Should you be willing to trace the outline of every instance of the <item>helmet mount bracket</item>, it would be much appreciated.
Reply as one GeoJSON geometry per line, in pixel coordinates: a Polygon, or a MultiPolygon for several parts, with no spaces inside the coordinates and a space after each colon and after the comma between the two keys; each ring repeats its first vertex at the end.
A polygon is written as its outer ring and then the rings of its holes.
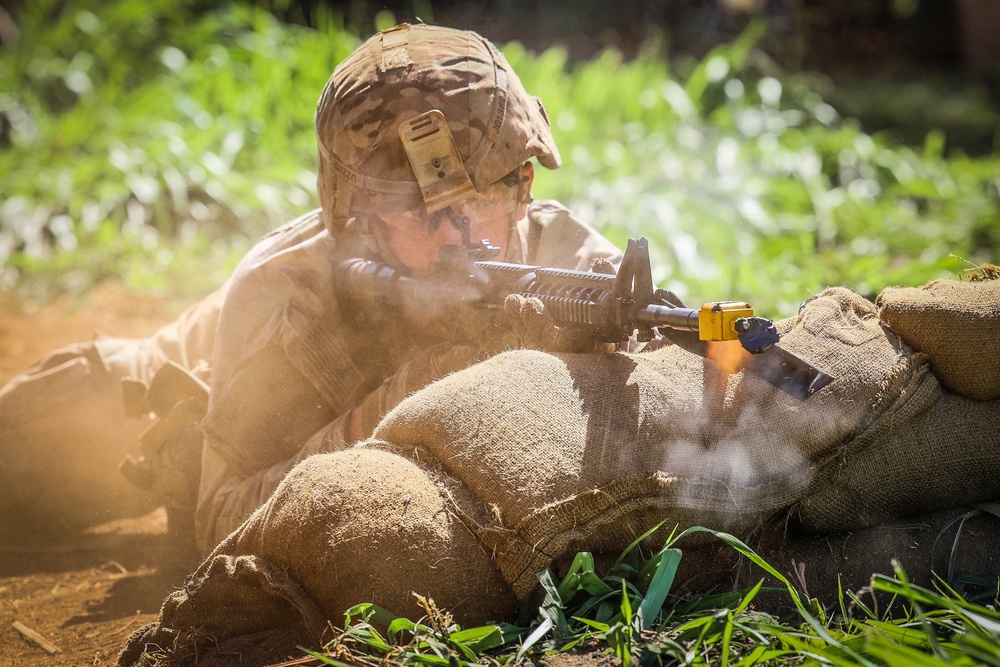
{"type": "Polygon", "coordinates": [[[399,124],[399,134],[410,165],[420,188],[426,211],[432,214],[478,193],[467,173],[461,156],[458,151],[444,115],[440,110],[433,109],[399,124]]]}

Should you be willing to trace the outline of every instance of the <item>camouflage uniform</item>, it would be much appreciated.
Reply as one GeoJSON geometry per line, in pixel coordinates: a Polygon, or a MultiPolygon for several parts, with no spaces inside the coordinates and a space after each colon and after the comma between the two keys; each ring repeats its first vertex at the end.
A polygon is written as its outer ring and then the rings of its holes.
{"type": "MultiPolygon", "coordinates": [[[[363,241],[349,227],[335,240],[323,226],[317,210],[266,237],[238,267],[221,315],[208,413],[202,424],[205,435],[198,513],[198,540],[201,551],[208,551],[266,499],[292,466],[312,453],[344,448],[346,422],[353,407],[363,405],[365,432],[370,432],[383,414],[406,395],[437,378],[485,358],[492,350],[473,345],[453,344],[413,332],[411,324],[381,313],[349,313],[339,309],[331,295],[331,267],[335,261],[365,254],[363,241]]],[[[510,261],[586,270],[596,257],[619,261],[619,250],[552,201],[532,204],[528,217],[517,223],[517,241],[507,250],[510,261]]]]}
{"type": "MultiPolygon", "coordinates": [[[[168,360],[191,372],[215,345],[209,370],[203,363],[201,377],[212,379],[197,449],[201,451],[200,488],[190,489],[199,473],[190,464],[192,445],[189,412],[147,405],[161,416],[147,432],[144,453],[154,469],[135,472],[132,479],[165,495],[169,504],[193,511],[194,500],[183,495],[197,493],[197,536],[200,549],[206,552],[267,498],[289,468],[308,454],[345,447],[347,421],[353,408],[362,406],[364,431],[371,432],[381,415],[410,392],[447,373],[483,359],[499,348],[478,340],[454,345],[385,314],[346,312],[333,298],[330,273],[339,261],[352,257],[380,258],[366,217],[424,209],[425,197],[398,132],[400,124],[433,108],[443,113],[459,156],[458,174],[475,193],[499,181],[533,157],[550,169],[560,164],[541,101],[529,95],[495,46],[475,33],[434,27],[404,25],[374,36],[336,69],[319,101],[316,120],[319,149],[318,191],[322,207],[265,236],[240,264],[230,284],[150,340],[97,342],[79,355],[101,370],[99,383],[87,384],[87,403],[76,396],[59,415],[66,439],[95,413],[109,416],[110,428],[63,443],[88,461],[85,483],[109,478],[122,487],[111,468],[127,453],[136,453],[135,440],[149,420],[130,421],[122,417],[120,379],[131,376],[147,384],[168,360]]],[[[619,262],[619,250],[556,203],[532,203],[525,218],[514,221],[504,260],[586,270],[596,258],[619,262]]],[[[0,432],[13,421],[1,397],[51,404],[52,377],[32,372],[29,392],[22,377],[0,392],[0,432]]],[[[51,428],[5,438],[4,447],[24,453],[46,449],[51,428]]],[[[115,500],[108,496],[92,521],[106,520],[115,500]]],[[[58,457],[39,471],[37,490],[58,463],[58,457]]],[[[150,505],[136,492],[132,510],[150,505]]],[[[75,505],[73,498],[58,493],[58,504],[75,505]]]]}
{"type": "Polygon", "coordinates": [[[96,334],[92,341],[70,345],[53,351],[0,387],[0,515],[17,519],[0,521],[0,527],[23,534],[26,529],[41,530],[75,528],[149,511],[156,504],[147,491],[135,487],[115,472],[124,456],[137,453],[140,434],[152,424],[148,416],[128,418],[123,409],[122,379],[131,377],[146,383],[168,362],[195,373],[205,369],[213,353],[216,324],[226,289],[224,285],[148,338],[129,339],[96,334]]]}

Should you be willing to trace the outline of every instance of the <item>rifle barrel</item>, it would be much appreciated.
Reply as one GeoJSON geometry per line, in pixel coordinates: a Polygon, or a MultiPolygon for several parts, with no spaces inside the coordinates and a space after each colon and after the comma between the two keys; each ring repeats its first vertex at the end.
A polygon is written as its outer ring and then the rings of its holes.
{"type": "Polygon", "coordinates": [[[648,328],[665,326],[674,330],[699,332],[699,311],[694,309],[651,304],[637,309],[635,319],[636,327],[648,328]]]}
{"type": "Polygon", "coordinates": [[[489,316],[502,322],[505,299],[512,293],[539,299],[558,325],[593,327],[594,339],[618,343],[633,333],[641,340],[648,340],[656,327],[682,332],[696,332],[698,336],[661,334],[688,350],[705,356],[705,341],[738,340],[749,353],[772,351],[768,356],[755,354],[746,367],[775,386],[802,400],[832,381],[832,377],[777,345],[781,339],[772,321],[755,316],[749,303],[728,301],[705,303],[700,310],[686,308],[676,299],[663,296],[664,290],[655,290],[650,277],[644,238],[641,246],[631,241],[618,277],[598,273],[489,261],[471,261],[463,254],[465,261],[447,261],[443,248],[439,271],[415,278],[384,264],[360,258],[344,261],[334,268],[334,289],[338,298],[365,306],[384,305],[407,316],[425,318],[431,313],[447,316],[451,307],[485,309],[489,316]],[[630,253],[641,253],[639,272],[634,261],[628,262],[630,253]]]}

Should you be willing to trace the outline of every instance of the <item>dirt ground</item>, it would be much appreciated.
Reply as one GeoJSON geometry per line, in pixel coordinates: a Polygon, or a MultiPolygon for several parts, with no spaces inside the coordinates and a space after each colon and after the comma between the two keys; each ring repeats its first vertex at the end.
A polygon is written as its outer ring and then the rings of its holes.
{"type": "MultiPolygon", "coordinates": [[[[180,585],[190,566],[169,560],[165,511],[158,510],[142,517],[104,524],[79,535],[21,544],[0,543],[0,667],[112,665],[130,632],[155,618],[162,600],[171,589],[180,585]],[[41,642],[28,638],[36,632],[41,642]]],[[[47,352],[62,345],[89,339],[95,330],[118,336],[144,336],[172,319],[188,303],[179,299],[131,294],[120,287],[108,284],[79,299],[64,298],[44,304],[26,304],[12,294],[0,293],[0,384],[47,352]]]]}

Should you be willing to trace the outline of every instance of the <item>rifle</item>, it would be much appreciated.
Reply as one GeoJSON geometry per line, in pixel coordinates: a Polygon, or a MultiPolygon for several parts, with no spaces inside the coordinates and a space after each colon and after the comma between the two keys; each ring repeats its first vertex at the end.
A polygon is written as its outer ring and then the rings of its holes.
{"type": "Polygon", "coordinates": [[[358,258],[346,260],[335,268],[334,283],[338,298],[349,302],[380,305],[398,312],[422,312],[441,307],[467,307],[490,316],[495,326],[504,326],[503,306],[508,295],[517,294],[538,299],[559,327],[586,327],[592,340],[614,343],[625,342],[632,334],[640,341],[650,341],[659,335],[700,356],[707,356],[708,342],[737,340],[752,357],[769,356],[768,362],[749,361],[745,366],[779,388],[802,400],[832,381],[832,377],[779,346],[779,335],[772,321],[754,316],[751,304],[736,301],[708,302],[698,309],[687,308],[674,293],[653,286],[647,238],[630,239],[617,275],[492,261],[499,250],[484,240],[479,244],[442,246],[439,260],[426,277],[414,277],[377,262],[358,258]]]}

